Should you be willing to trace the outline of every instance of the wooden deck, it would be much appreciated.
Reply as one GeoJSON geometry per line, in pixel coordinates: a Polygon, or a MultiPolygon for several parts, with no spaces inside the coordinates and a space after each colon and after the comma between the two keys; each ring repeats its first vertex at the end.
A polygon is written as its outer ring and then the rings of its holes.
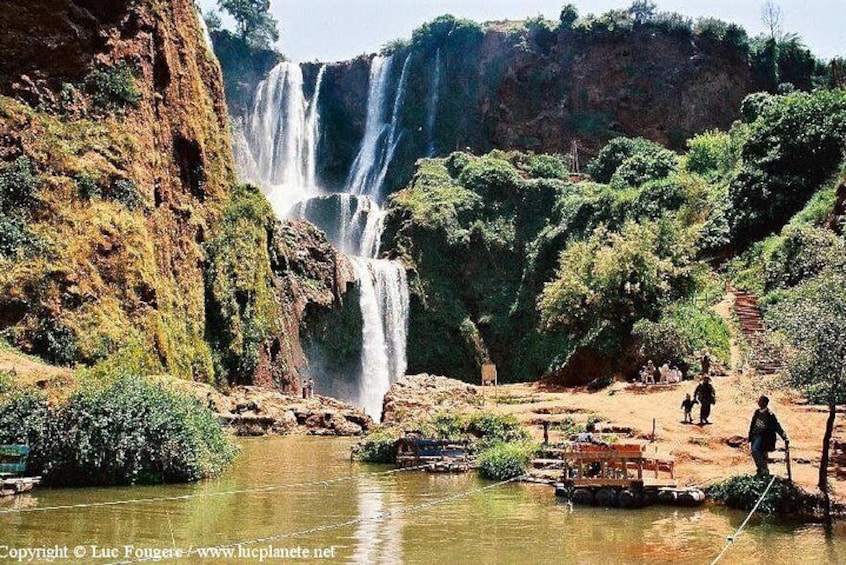
{"type": "Polygon", "coordinates": [[[663,487],[675,487],[674,462],[671,456],[651,451],[645,446],[634,444],[612,445],[580,444],[576,443],[567,448],[552,448],[544,450],[544,457],[534,459],[532,463],[535,468],[546,471],[560,471],[562,480],[576,487],[615,487],[628,488],[636,486],[663,487]]]}

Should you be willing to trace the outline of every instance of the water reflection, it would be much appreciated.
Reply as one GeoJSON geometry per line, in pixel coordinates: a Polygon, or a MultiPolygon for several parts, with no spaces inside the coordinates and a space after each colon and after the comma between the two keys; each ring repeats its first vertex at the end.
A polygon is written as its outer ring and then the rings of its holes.
{"type": "MultiPolygon", "coordinates": [[[[195,485],[75,489],[40,489],[29,496],[1,501],[0,507],[49,506],[135,498],[162,497],[317,481],[354,475],[354,480],[264,492],[164,501],[146,504],[0,515],[0,545],[23,547],[88,544],[117,547],[128,543],[153,547],[203,547],[309,530],[360,519],[356,524],[300,536],[279,538],[276,547],[335,547],[336,562],[361,564],[398,563],[420,564],[555,563],[602,564],[709,563],[745,517],[745,513],[709,508],[694,509],[654,507],[633,511],[572,507],[557,500],[549,487],[511,484],[439,505],[376,519],[380,515],[467,491],[486,484],[474,475],[437,475],[415,472],[376,476],[365,474],[388,469],[349,462],[350,439],[290,437],[247,440],[236,464],[221,478],[195,485]]],[[[755,518],[726,556],[724,563],[775,565],[846,563],[846,524],[838,524],[830,537],[821,526],[779,524],[755,518]]],[[[244,563],[234,558],[214,560],[213,564],[244,563]]],[[[197,558],[179,563],[203,563],[197,558]]]]}
{"type": "Polygon", "coordinates": [[[391,564],[400,563],[402,558],[402,537],[403,517],[399,515],[386,516],[386,514],[396,511],[402,507],[394,493],[385,490],[384,486],[375,479],[365,478],[357,482],[359,517],[362,521],[358,524],[354,536],[356,547],[351,559],[352,564],[391,564]]]}

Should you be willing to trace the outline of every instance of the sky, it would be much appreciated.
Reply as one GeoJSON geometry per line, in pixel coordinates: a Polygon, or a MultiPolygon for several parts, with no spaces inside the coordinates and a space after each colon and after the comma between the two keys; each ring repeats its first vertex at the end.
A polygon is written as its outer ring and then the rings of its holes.
{"type": "MultiPolygon", "coordinates": [[[[540,15],[557,20],[562,4],[572,3],[578,7],[580,14],[601,13],[613,8],[627,8],[632,0],[271,0],[271,10],[280,24],[280,40],[276,47],[293,61],[333,61],[350,59],[360,54],[375,52],[390,40],[410,37],[412,30],[439,15],[448,13],[478,21],[518,19],[540,15]]],[[[846,55],[846,0],[781,0],[776,2],[782,10],[785,31],[797,33],[814,54],[825,59],[846,55]]],[[[743,25],[751,37],[762,32],[761,11],[763,0],[656,0],[660,10],[678,12],[695,19],[702,16],[714,17],[743,25]]],[[[216,9],[217,0],[196,0],[202,10],[216,9]]]]}

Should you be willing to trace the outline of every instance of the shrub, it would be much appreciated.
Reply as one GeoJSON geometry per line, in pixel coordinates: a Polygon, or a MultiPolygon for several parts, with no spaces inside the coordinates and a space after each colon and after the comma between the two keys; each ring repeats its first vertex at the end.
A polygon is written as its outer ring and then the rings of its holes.
{"type": "Polygon", "coordinates": [[[79,358],[79,350],[76,343],[76,337],[73,331],[52,316],[46,316],[41,318],[39,326],[33,334],[32,340],[35,353],[43,357],[50,362],[61,365],[73,365],[79,358]]]}
{"type": "Polygon", "coordinates": [[[452,15],[448,14],[440,16],[429,22],[423,24],[412,32],[411,46],[415,49],[424,50],[433,50],[448,43],[458,48],[466,48],[480,42],[484,34],[482,27],[479,23],[470,20],[457,18],[452,15]]]}
{"type": "Polygon", "coordinates": [[[81,174],[74,177],[80,197],[90,200],[98,199],[102,197],[102,190],[96,178],[85,174],[81,174]]]}
{"type": "Polygon", "coordinates": [[[506,480],[518,477],[525,474],[528,464],[536,449],[536,445],[526,442],[509,442],[495,444],[480,452],[477,459],[479,473],[485,478],[493,480],[506,480]]]}
{"type": "Polygon", "coordinates": [[[764,272],[767,289],[791,287],[813,277],[829,267],[842,268],[846,259],[846,247],[843,240],[830,230],[809,226],[788,226],[783,232],[776,245],[765,264],[764,272]]]}
{"type": "MultiPolygon", "coordinates": [[[[753,508],[769,483],[771,477],[762,477],[750,475],[732,477],[709,488],[708,495],[715,500],[720,501],[732,508],[748,511],[753,508]]],[[[816,499],[788,480],[781,478],[776,478],[775,482],[759,506],[758,511],[764,514],[785,514],[794,515],[812,511],[817,505],[816,499]]]]}
{"type": "Polygon", "coordinates": [[[91,94],[94,105],[97,109],[104,111],[112,111],[121,110],[128,106],[135,107],[140,103],[140,94],[135,85],[133,73],[126,64],[121,63],[113,66],[98,66],[91,70],[84,79],[86,89],[91,94]]]}
{"type": "MultiPolygon", "coordinates": [[[[586,170],[595,181],[602,183],[609,183],[617,170],[626,160],[637,155],[646,156],[654,156],[657,161],[666,162],[669,156],[673,154],[657,144],[642,138],[633,138],[619,137],[611,140],[604,146],[597,156],[587,165],[586,170]]],[[[636,171],[636,164],[632,164],[631,168],[636,171]]]]}
{"type": "Polygon", "coordinates": [[[669,212],[680,209],[688,200],[688,194],[685,187],[677,176],[647,182],[641,186],[634,201],[628,208],[627,213],[631,218],[642,218],[657,219],[669,212]]]}
{"type": "Polygon", "coordinates": [[[131,211],[135,211],[145,207],[145,202],[135,182],[130,179],[119,178],[114,180],[108,192],[108,198],[121,204],[131,211]]]}
{"type": "Polygon", "coordinates": [[[29,445],[31,451],[27,462],[29,471],[35,473],[40,472],[50,459],[53,447],[46,433],[51,414],[46,396],[41,393],[28,390],[10,391],[4,395],[0,394],[0,444],[24,444],[29,445]]]}
{"type": "Polygon", "coordinates": [[[579,16],[577,8],[572,4],[566,4],[562,9],[560,13],[559,24],[560,29],[567,30],[572,29],[579,16]]]}
{"type": "Polygon", "coordinates": [[[0,210],[9,213],[13,212],[18,208],[30,206],[35,203],[34,194],[38,187],[38,180],[34,173],[31,160],[27,156],[22,156],[0,168],[0,210]]]}
{"type": "Polygon", "coordinates": [[[358,460],[370,463],[380,463],[391,464],[396,462],[396,436],[387,430],[378,430],[371,433],[361,442],[355,448],[355,455],[358,460]]]}
{"type": "Polygon", "coordinates": [[[501,415],[488,412],[481,412],[471,415],[467,428],[468,432],[481,439],[480,444],[481,446],[504,442],[528,441],[529,433],[513,415],[501,415]]]}
{"type": "Polygon", "coordinates": [[[610,182],[611,186],[617,189],[639,186],[647,182],[665,178],[677,169],[678,163],[678,158],[673,152],[659,147],[646,152],[639,152],[624,160],[612,175],[610,182]]]}
{"type": "Polygon", "coordinates": [[[521,184],[522,180],[517,171],[509,162],[499,158],[487,156],[471,162],[464,168],[459,177],[459,182],[466,188],[484,197],[500,199],[507,199],[514,193],[521,184]]]}
{"type": "Polygon", "coordinates": [[[43,396],[28,392],[17,393],[5,399],[0,408],[0,441],[28,442],[32,450],[29,472],[44,474],[45,482],[52,485],[96,485],[194,481],[217,474],[235,456],[235,449],[212,413],[193,399],[131,374],[122,374],[106,385],[94,385],[73,393],[65,403],[49,408],[43,396]]]}
{"type": "Polygon", "coordinates": [[[682,328],[672,319],[663,318],[656,322],[646,319],[639,320],[633,325],[632,334],[639,344],[639,352],[642,358],[655,360],[659,365],[662,361],[670,361],[680,363],[693,352],[690,341],[682,328]]]}
{"type": "Polygon", "coordinates": [[[716,131],[710,131],[696,136],[688,141],[688,151],[685,166],[689,172],[696,173],[711,178],[726,177],[740,165],[740,152],[741,146],[736,139],[727,133],[716,131]]]}
{"type": "Polygon", "coordinates": [[[740,113],[742,118],[745,123],[753,123],[767,108],[776,103],[776,99],[770,94],[766,92],[758,92],[747,95],[741,103],[740,113]]]}

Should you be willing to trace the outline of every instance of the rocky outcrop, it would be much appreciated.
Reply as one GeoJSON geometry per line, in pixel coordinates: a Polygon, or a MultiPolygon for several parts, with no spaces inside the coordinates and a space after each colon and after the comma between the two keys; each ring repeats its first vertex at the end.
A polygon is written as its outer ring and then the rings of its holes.
{"type": "Polygon", "coordinates": [[[271,242],[270,256],[273,286],[279,305],[278,313],[280,326],[270,340],[262,344],[259,354],[259,362],[251,382],[256,385],[275,386],[294,391],[299,389],[298,383],[308,372],[308,360],[305,349],[315,341],[319,341],[318,328],[323,320],[341,318],[348,309],[358,313],[357,303],[349,304],[345,297],[348,289],[355,281],[354,271],[348,259],[334,248],[324,234],[310,223],[302,221],[277,222],[271,242]]]}
{"type": "Polygon", "coordinates": [[[440,376],[425,374],[405,376],[392,385],[384,398],[383,406],[382,423],[388,425],[397,425],[407,421],[423,421],[438,412],[460,413],[480,409],[483,402],[483,398],[479,388],[461,381],[440,376]]]}
{"type": "Polygon", "coordinates": [[[170,380],[170,385],[189,394],[211,409],[222,423],[231,429],[238,436],[249,436],[296,434],[345,436],[359,436],[370,430],[375,423],[361,410],[329,397],[317,395],[304,400],[300,395],[286,394],[276,389],[256,386],[236,386],[224,392],[219,391],[208,385],[170,380]]]}

